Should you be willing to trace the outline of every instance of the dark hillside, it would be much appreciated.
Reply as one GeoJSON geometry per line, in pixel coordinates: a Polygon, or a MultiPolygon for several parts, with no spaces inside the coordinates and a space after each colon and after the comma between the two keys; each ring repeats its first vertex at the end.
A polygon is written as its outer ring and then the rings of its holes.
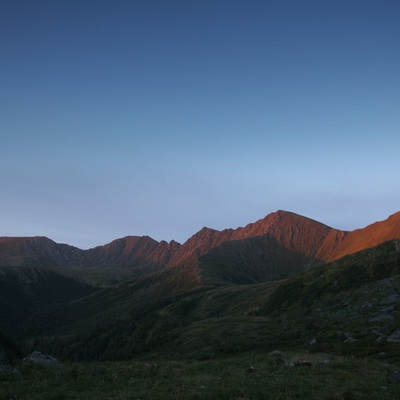
{"type": "Polygon", "coordinates": [[[3,267],[0,271],[0,329],[7,333],[20,334],[17,326],[37,310],[41,310],[51,305],[68,303],[78,298],[83,297],[96,291],[94,287],[82,283],[74,279],[62,276],[49,269],[33,267],[3,267]]]}
{"type": "Polygon", "coordinates": [[[248,284],[283,279],[305,269],[311,263],[316,261],[312,258],[304,255],[293,250],[290,250],[285,247],[274,238],[268,235],[263,235],[235,241],[231,241],[223,243],[199,258],[199,266],[204,284],[211,284],[223,285],[232,284],[248,284]]]}
{"type": "MultiPolygon", "coordinates": [[[[70,319],[71,325],[60,325],[61,331],[51,333],[59,335],[57,340],[43,340],[35,344],[63,358],[83,360],[107,360],[128,359],[141,354],[175,357],[211,358],[218,355],[260,349],[270,351],[278,348],[313,351],[327,351],[352,354],[377,354],[384,349],[390,349],[392,356],[400,355],[400,344],[397,337],[400,326],[400,265],[394,242],[387,242],[373,249],[369,249],[325,265],[315,266],[284,281],[268,282],[249,285],[237,285],[221,287],[200,287],[197,273],[192,276],[192,285],[187,285],[187,267],[171,269],[147,278],[94,294],[63,308],[54,311],[60,320],[53,316],[57,325],[70,319]]],[[[40,321],[40,315],[35,318],[40,321]]]]}
{"type": "MultiPolygon", "coordinates": [[[[20,321],[18,331],[20,339],[24,338],[31,339],[42,336],[75,335],[82,337],[95,337],[101,331],[105,330],[108,337],[121,334],[128,335],[128,331],[124,330],[117,334],[115,330],[120,330],[120,325],[135,323],[139,320],[150,318],[152,312],[199,288],[200,282],[197,269],[189,269],[182,267],[175,268],[161,271],[149,276],[129,281],[114,287],[104,289],[72,302],[48,308],[42,311],[38,310],[29,317],[20,321]]],[[[92,350],[97,354],[99,350],[92,350]]]]}
{"type": "Polygon", "coordinates": [[[371,283],[400,274],[400,255],[396,250],[396,241],[390,241],[373,248],[349,255],[333,262],[312,267],[307,271],[292,277],[282,284],[271,297],[264,309],[265,312],[275,311],[290,306],[311,304],[316,301],[322,296],[339,293],[345,291],[356,289],[364,285],[371,283]]]}

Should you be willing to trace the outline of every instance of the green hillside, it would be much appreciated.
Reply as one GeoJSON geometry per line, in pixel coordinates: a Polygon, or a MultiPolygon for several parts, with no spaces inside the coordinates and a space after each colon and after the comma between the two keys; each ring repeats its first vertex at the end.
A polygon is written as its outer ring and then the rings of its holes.
{"type": "Polygon", "coordinates": [[[296,351],[325,352],[360,355],[380,354],[392,359],[399,355],[400,345],[396,340],[400,323],[399,293],[400,285],[400,274],[399,258],[393,242],[387,242],[373,249],[369,249],[334,262],[315,266],[286,280],[247,285],[214,286],[202,287],[197,270],[182,266],[157,273],[151,276],[102,290],[68,304],[48,309],[44,312],[36,313],[19,332],[24,332],[31,348],[39,348],[64,359],[77,360],[123,360],[147,353],[161,357],[204,359],[246,351],[269,351],[278,348],[296,351]]]}
{"type": "Polygon", "coordinates": [[[316,398],[330,400],[397,399],[400,365],[400,258],[393,240],[327,264],[320,263],[285,280],[243,285],[205,286],[202,282],[199,268],[180,266],[94,292],[86,296],[38,310],[29,318],[20,319],[17,328],[19,343],[26,353],[34,349],[59,357],[66,362],[64,369],[54,370],[16,363],[22,374],[19,378],[1,371],[0,398],[35,400],[44,397],[51,399],[166,399],[305,399],[316,398]]]}

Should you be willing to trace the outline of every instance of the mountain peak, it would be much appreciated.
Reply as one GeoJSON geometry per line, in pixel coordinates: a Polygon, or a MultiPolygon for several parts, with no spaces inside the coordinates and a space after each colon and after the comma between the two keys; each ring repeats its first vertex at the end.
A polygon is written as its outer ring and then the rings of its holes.
{"type": "Polygon", "coordinates": [[[204,226],[204,227],[199,230],[195,235],[209,234],[213,234],[217,232],[221,232],[215,229],[204,226]]]}

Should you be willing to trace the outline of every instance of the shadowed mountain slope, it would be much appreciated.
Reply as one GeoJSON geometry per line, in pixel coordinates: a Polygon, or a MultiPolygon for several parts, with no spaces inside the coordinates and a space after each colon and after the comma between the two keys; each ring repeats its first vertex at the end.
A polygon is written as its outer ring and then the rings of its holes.
{"type": "Polygon", "coordinates": [[[13,324],[13,319],[29,316],[34,310],[39,310],[46,306],[69,302],[92,293],[98,289],[71,278],[58,274],[48,267],[21,267],[17,268],[13,267],[4,267],[0,269],[0,320],[9,326],[13,324]]]}
{"type": "Polygon", "coordinates": [[[204,284],[218,285],[237,284],[248,284],[283,279],[295,273],[303,270],[310,264],[316,261],[314,258],[305,256],[301,253],[286,248],[274,238],[269,235],[262,235],[238,240],[225,242],[209,251],[204,255],[199,257],[199,268],[201,275],[204,284]]]}

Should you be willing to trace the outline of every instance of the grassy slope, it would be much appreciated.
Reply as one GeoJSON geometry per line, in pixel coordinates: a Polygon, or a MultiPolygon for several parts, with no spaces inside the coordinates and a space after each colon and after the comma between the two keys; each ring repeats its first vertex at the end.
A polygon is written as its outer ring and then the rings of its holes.
{"type": "MultiPolygon", "coordinates": [[[[131,361],[112,363],[74,363],[61,370],[49,370],[25,365],[21,365],[22,379],[4,376],[0,392],[0,398],[14,395],[22,399],[33,400],[45,397],[49,399],[192,399],[306,399],[315,398],[331,400],[366,399],[397,399],[399,385],[388,383],[388,376],[400,369],[400,343],[389,343],[385,339],[400,327],[400,261],[392,241],[328,264],[317,266],[284,281],[250,285],[190,290],[185,285],[185,269],[169,280],[167,275],[158,290],[159,296],[145,307],[149,299],[147,289],[160,281],[147,278],[141,282],[142,288],[131,283],[109,292],[116,308],[106,313],[114,313],[113,321],[100,319],[102,326],[71,339],[66,348],[71,356],[92,357],[78,352],[97,343],[93,348],[110,358],[130,358],[131,361]],[[308,361],[312,366],[278,368],[275,358],[268,355],[271,350],[280,350],[287,366],[295,360],[308,361]],[[135,300],[134,305],[125,297],[128,291],[135,300]],[[253,373],[245,373],[250,366],[257,368],[253,373]],[[330,359],[327,365],[317,362],[330,359]]],[[[98,315],[106,303],[89,301],[87,297],[84,308],[96,307],[98,315]]],[[[197,276],[194,272],[191,289],[196,289],[197,276]]],[[[56,341],[46,345],[48,349],[57,347],[56,341]]],[[[89,298],[101,299],[97,293],[89,298]]]]}
{"type": "MultiPolygon", "coordinates": [[[[268,351],[278,348],[300,351],[329,351],[337,354],[376,355],[386,358],[398,358],[400,354],[400,343],[387,343],[385,339],[400,327],[400,274],[400,262],[391,241],[373,249],[367,250],[327,265],[320,265],[285,281],[243,286],[233,286],[196,293],[163,308],[158,312],[159,320],[175,321],[175,326],[171,324],[167,342],[153,350],[160,356],[178,357],[182,354],[195,358],[210,358],[250,350],[268,351]]],[[[153,334],[164,327],[159,321],[152,326],[153,334]]]]}
{"type": "MultiPolygon", "coordinates": [[[[21,337],[32,338],[44,336],[61,337],[62,341],[52,339],[50,347],[51,351],[60,356],[82,359],[125,359],[131,357],[146,346],[146,338],[148,330],[156,321],[158,317],[158,310],[197,290],[199,286],[198,270],[179,267],[173,269],[160,272],[148,277],[124,283],[113,288],[108,288],[73,302],[38,312],[22,323],[19,330],[21,337]]],[[[32,345],[36,347],[43,344],[36,341],[32,345]]]]}
{"type": "Polygon", "coordinates": [[[400,325],[400,310],[396,291],[400,288],[399,261],[392,241],[373,249],[367,250],[326,265],[320,265],[284,281],[249,285],[206,288],[198,286],[198,277],[196,271],[188,282],[186,268],[177,269],[173,274],[167,271],[159,275],[128,283],[102,293],[96,293],[61,310],[55,310],[60,324],[60,333],[71,334],[49,342],[34,344],[43,345],[45,350],[64,358],[75,359],[110,360],[129,359],[138,354],[151,353],[164,358],[189,358],[197,359],[212,358],[250,350],[268,351],[277,348],[299,351],[328,351],[336,354],[377,355],[384,353],[384,358],[397,358],[400,354],[400,343],[386,343],[385,338],[393,333],[400,325]],[[368,322],[383,314],[390,316],[379,322],[368,322]]]}
{"type": "Polygon", "coordinates": [[[308,347],[313,350],[333,351],[337,353],[362,355],[375,354],[389,358],[398,358],[400,354],[400,343],[387,343],[385,338],[400,328],[400,261],[393,242],[387,242],[375,248],[351,255],[332,263],[313,268],[284,282],[271,296],[259,313],[279,321],[285,340],[292,345],[299,346],[315,339],[316,343],[308,347]]]}

